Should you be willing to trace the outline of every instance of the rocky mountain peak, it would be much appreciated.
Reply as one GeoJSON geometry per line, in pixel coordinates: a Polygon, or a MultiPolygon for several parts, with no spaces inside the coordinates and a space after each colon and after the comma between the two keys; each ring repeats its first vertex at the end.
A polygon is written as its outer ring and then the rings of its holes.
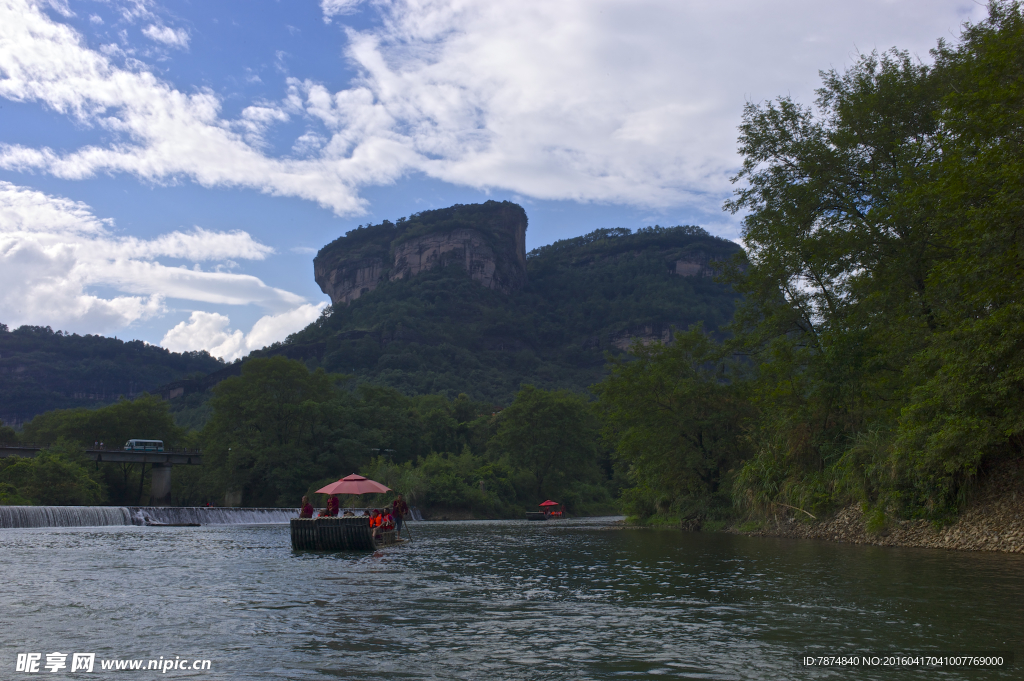
{"type": "Polygon", "coordinates": [[[460,265],[482,286],[509,294],[526,285],[526,263],[525,240],[527,217],[522,207],[510,202],[489,201],[482,204],[459,204],[446,208],[418,213],[393,223],[386,220],[378,225],[370,225],[353,230],[321,249],[314,260],[314,277],[322,291],[330,297],[333,305],[344,305],[375,289],[383,281],[409,278],[429,269],[451,265],[460,265]]]}

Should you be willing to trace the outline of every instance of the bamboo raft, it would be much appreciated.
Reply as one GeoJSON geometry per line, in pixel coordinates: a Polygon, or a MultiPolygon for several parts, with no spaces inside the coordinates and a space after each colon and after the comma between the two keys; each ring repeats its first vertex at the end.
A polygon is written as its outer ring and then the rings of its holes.
{"type": "Polygon", "coordinates": [[[397,537],[394,530],[383,532],[375,539],[367,517],[325,517],[304,519],[294,518],[290,520],[292,550],[339,551],[370,551],[385,546],[404,543],[408,540],[397,537]]]}

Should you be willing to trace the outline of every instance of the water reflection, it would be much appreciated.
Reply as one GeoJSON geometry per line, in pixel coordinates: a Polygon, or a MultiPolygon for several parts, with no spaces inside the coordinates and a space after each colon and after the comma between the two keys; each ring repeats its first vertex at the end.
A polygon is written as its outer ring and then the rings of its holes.
{"type": "MultiPolygon", "coordinates": [[[[584,679],[668,677],[742,679],[851,678],[849,670],[802,669],[794,663],[798,655],[864,651],[931,650],[948,651],[1020,650],[1024,628],[1023,557],[655,531],[607,530],[605,520],[554,523],[486,522],[414,524],[415,542],[376,554],[292,553],[285,526],[234,526],[191,528],[88,528],[0,531],[0,665],[13,670],[16,652],[85,651],[104,657],[143,658],[174,655],[213,659],[213,679],[332,679],[584,679]]],[[[898,672],[858,668],[854,678],[1020,678],[1018,669],[898,672]]]]}

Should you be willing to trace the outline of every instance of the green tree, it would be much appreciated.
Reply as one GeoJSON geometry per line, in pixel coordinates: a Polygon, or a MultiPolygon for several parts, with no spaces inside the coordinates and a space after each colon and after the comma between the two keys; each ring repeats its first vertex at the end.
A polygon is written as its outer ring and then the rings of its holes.
{"type": "Polygon", "coordinates": [[[244,364],[241,375],[227,379],[216,386],[211,404],[214,413],[201,435],[210,470],[206,495],[215,497],[229,489],[241,491],[247,505],[296,505],[310,482],[338,469],[352,449],[361,450],[366,446],[346,437],[346,422],[352,418],[352,410],[336,386],[341,377],[318,370],[311,373],[302,363],[279,356],[267,359],[254,359],[244,364]]]}
{"type": "MultiPolygon", "coordinates": [[[[184,443],[185,431],[176,425],[166,402],[156,396],[145,394],[133,400],[122,399],[111,405],[95,409],[81,408],[51,411],[36,416],[24,426],[23,437],[27,442],[48,443],[64,438],[86,447],[92,447],[95,442],[102,442],[106,448],[117,448],[131,438],[156,439],[164,441],[165,447],[179,446],[184,443]]],[[[117,465],[103,464],[100,469],[111,500],[121,504],[137,504],[142,502],[145,488],[147,466],[143,464],[123,463],[117,465]]]]}
{"type": "Polygon", "coordinates": [[[602,455],[600,444],[599,423],[592,406],[582,396],[566,391],[546,391],[524,384],[510,406],[501,412],[497,432],[488,445],[488,453],[495,460],[506,457],[511,466],[528,470],[536,480],[532,492],[538,497],[558,496],[576,481],[591,482],[601,479],[600,464],[602,455]]]}
{"type": "Polygon", "coordinates": [[[988,20],[966,28],[958,45],[941,44],[936,51],[935,77],[947,85],[938,118],[943,155],[936,165],[933,181],[918,188],[919,201],[942,206],[935,222],[948,256],[928,273],[927,284],[936,292],[935,333],[929,344],[909,365],[905,375],[913,383],[899,421],[892,453],[901,469],[922,481],[915,489],[905,486],[899,500],[941,511],[955,504],[962,481],[973,476],[985,457],[1022,455],[1024,451],[1024,416],[1019,408],[1024,395],[1024,280],[1024,249],[1021,226],[1024,215],[1024,189],[1018,179],[1024,171],[1024,132],[1021,125],[1024,100],[1024,20],[1019,2],[992,3],[988,20]]]}
{"type": "Polygon", "coordinates": [[[747,104],[739,140],[745,164],[736,179],[745,183],[727,207],[733,211],[747,210],[743,232],[751,266],[733,272],[738,291],[744,295],[732,327],[746,350],[754,355],[761,375],[761,403],[775,413],[774,421],[788,423],[802,449],[793,455],[806,470],[818,470],[829,462],[832,444],[882,416],[901,383],[893,380],[925,341],[934,322],[934,304],[926,283],[928,270],[945,249],[936,242],[930,207],[915,201],[907,193],[929,178],[932,165],[940,153],[934,138],[936,107],[940,92],[928,67],[915,63],[907,53],[893,52],[863,56],[847,73],[825,72],[816,112],[785,98],[763,105],[747,104]]]}
{"type": "Polygon", "coordinates": [[[629,489],[624,493],[629,513],[644,517],[658,511],[683,515],[726,514],[731,505],[728,474],[750,451],[743,429],[755,413],[745,396],[743,381],[736,381],[736,367],[724,357],[726,350],[707,336],[699,325],[685,333],[677,333],[672,345],[635,343],[631,349],[633,361],[613,363],[610,375],[595,388],[603,411],[606,438],[614,445],[616,457],[628,468],[629,489]]]}
{"type": "Polygon", "coordinates": [[[26,441],[44,443],[53,442],[60,438],[66,438],[85,446],[92,446],[94,442],[103,442],[106,447],[118,447],[131,438],[156,439],[163,440],[166,446],[175,446],[184,438],[184,431],[176,426],[168,408],[168,403],[156,396],[145,394],[133,400],[122,399],[114,404],[96,409],[82,408],[50,411],[35,417],[23,427],[23,436],[26,441]]]}
{"type": "Polygon", "coordinates": [[[1024,386],[1022,282],[1021,220],[1024,194],[1017,179],[1024,168],[1020,119],[1024,97],[1024,24],[1018,2],[992,2],[988,20],[966,27],[958,44],[939,43],[931,67],[897,51],[867,55],[845,73],[825,72],[815,111],[786,99],[746,108],[739,142],[745,163],[737,179],[743,183],[728,208],[743,212],[749,268],[734,267],[731,275],[743,297],[732,328],[742,348],[752,356],[757,378],[752,395],[762,415],[753,462],[744,468],[746,483],[769,485],[775,492],[747,488],[742,495],[764,500],[773,495],[833,496],[837,502],[853,488],[872,502],[908,514],[942,518],[955,510],[965,486],[986,457],[1022,455],[1024,421],[1018,407],[1024,386]]]}
{"type": "Polygon", "coordinates": [[[38,453],[36,457],[13,460],[4,460],[4,465],[0,469],[0,494],[6,495],[11,503],[27,503],[37,505],[91,505],[103,503],[106,499],[105,490],[99,475],[82,454],[82,448],[69,439],[60,439],[54,444],[38,453]]]}

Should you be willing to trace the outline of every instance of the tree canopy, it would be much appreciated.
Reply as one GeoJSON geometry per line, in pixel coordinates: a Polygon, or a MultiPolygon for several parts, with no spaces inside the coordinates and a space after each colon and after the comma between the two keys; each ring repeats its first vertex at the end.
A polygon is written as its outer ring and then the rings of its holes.
{"type": "Polygon", "coordinates": [[[440,395],[409,397],[389,388],[367,384],[352,385],[349,377],[317,370],[310,372],[302,362],[275,357],[251,360],[243,365],[241,376],[227,379],[217,386],[211,404],[214,414],[200,435],[206,459],[202,479],[191,486],[197,500],[222,498],[227,491],[239,495],[246,506],[294,506],[300,497],[351,472],[362,471],[406,494],[410,502],[447,512],[459,511],[504,516],[539,502],[541,493],[566,494],[581,506],[611,503],[595,419],[586,401],[575,395],[524,387],[510,408],[495,416],[488,404],[471,401],[464,393],[452,400],[440,395]]]}
{"type": "Polygon", "coordinates": [[[864,55],[847,71],[824,71],[814,107],[785,98],[745,106],[739,140],[743,160],[734,197],[725,208],[742,215],[746,254],[724,272],[742,298],[721,345],[698,331],[677,335],[674,347],[633,345],[634,363],[617,364],[598,390],[606,410],[606,431],[630,477],[625,502],[640,516],[701,507],[711,517],[715,492],[724,482],[734,504],[748,512],[814,514],[857,499],[874,507],[876,513],[944,519],[957,512],[981,470],[994,460],[1024,455],[1024,419],[1019,408],[1024,387],[1023,222],[1024,23],[1019,2],[994,2],[986,21],[966,26],[956,43],[939,42],[928,65],[899,50],[864,55]]]}
{"type": "Polygon", "coordinates": [[[845,73],[825,72],[814,110],[786,98],[746,108],[739,142],[744,164],[737,178],[742,184],[728,208],[745,212],[743,233],[751,267],[733,278],[744,297],[733,326],[741,350],[751,356],[757,368],[755,400],[762,413],[764,441],[778,442],[781,452],[762,447],[763,456],[781,460],[791,478],[822,487],[815,494],[824,499],[830,485],[852,485],[873,502],[906,513],[940,517],[951,512],[986,457],[1020,456],[1024,427],[1019,408],[1022,384],[1021,249],[1021,106],[1024,95],[1024,24],[1018,2],[992,3],[988,20],[966,27],[956,45],[940,41],[929,66],[900,51],[866,55],[845,73]]]}
{"type": "Polygon", "coordinates": [[[94,505],[106,501],[107,497],[102,475],[81,454],[81,447],[69,439],[61,439],[32,458],[0,458],[0,503],[20,505],[94,505]]]}

